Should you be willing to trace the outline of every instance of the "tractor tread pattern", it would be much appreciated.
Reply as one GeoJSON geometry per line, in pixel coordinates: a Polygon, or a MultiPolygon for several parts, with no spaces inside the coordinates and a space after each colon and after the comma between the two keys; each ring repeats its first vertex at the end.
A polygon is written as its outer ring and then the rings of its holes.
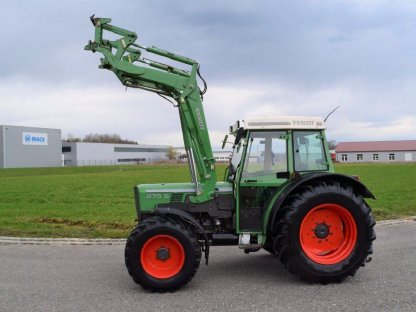
{"type": "Polygon", "coordinates": [[[168,218],[159,216],[155,216],[147,219],[137,225],[132,231],[127,240],[125,251],[125,263],[129,274],[132,278],[134,282],[140,285],[145,289],[152,292],[173,292],[190,282],[196,273],[199,267],[201,258],[201,248],[197,236],[193,230],[183,222],[174,218],[168,218]],[[140,274],[135,266],[136,260],[137,244],[140,239],[140,237],[148,231],[156,228],[171,229],[182,234],[189,239],[191,246],[192,252],[185,257],[192,257],[191,267],[186,274],[185,278],[181,279],[181,283],[177,283],[168,286],[164,285],[151,284],[147,283],[143,277],[147,273],[140,272],[140,274]]]}
{"type": "Polygon", "coordinates": [[[376,238],[374,229],[375,221],[371,213],[371,209],[365,202],[362,195],[355,193],[351,187],[334,181],[317,181],[304,186],[297,190],[296,194],[289,196],[284,205],[283,210],[283,217],[275,224],[276,236],[273,246],[273,250],[280,260],[291,273],[308,282],[325,284],[342,282],[347,276],[354,276],[357,270],[372,259],[368,257],[373,253],[372,243],[376,238]],[[364,247],[363,252],[356,257],[352,257],[343,262],[341,267],[327,275],[323,271],[319,273],[319,268],[312,272],[298,265],[300,254],[304,253],[294,249],[290,239],[290,232],[295,219],[298,218],[299,210],[299,206],[304,205],[310,198],[328,194],[328,193],[335,194],[351,199],[356,205],[362,218],[355,222],[364,222],[367,230],[363,239],[364,247]]]}

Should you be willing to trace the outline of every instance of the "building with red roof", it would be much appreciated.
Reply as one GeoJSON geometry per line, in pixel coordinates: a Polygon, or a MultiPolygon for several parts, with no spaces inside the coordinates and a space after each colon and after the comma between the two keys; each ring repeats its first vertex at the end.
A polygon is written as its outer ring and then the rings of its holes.
{"type": "Polygon", "coordinates": [[[374,141],[352,142],[340,142],[336,147],[336,160],[340,162],[409,162],[416,161],[416,140],[402,140],[398,141],[374,141]]]}

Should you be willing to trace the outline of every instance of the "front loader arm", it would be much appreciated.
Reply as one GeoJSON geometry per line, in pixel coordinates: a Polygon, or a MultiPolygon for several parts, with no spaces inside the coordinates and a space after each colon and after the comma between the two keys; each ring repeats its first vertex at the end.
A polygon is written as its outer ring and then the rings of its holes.
{"type": "Polygon", "coordinates": [[[105,58],[101,58],[101,65],[98,67],[113,71],[123,84],[128,87],[134,87],[143,88],[147,90],[175,97],[178,96],[177,91],[181,91],[185,87],[190,76],[190,73],[165,65],[165,68],[161,68],[163,64],[141,58],[142,50],[153,49],[142,47],[134,43],[137,38],[136,33],[108,24],[112,20],[108,18],[97,18],[91,17],[91,21],[95,27],[95,40],[90,42],[85,46],[85,50],[97,51],[103,54],[105,58]],[[120,39],[112,41],[103,39],[103,30],[115,33],[122,36],[120,39]],[[132,63],[138,61],[149,66],[138,66],[132,63]],[[176,74],[181,71],[182,75],[176,74]],[[157,69],[150,68],[151,66],[157,69]]]}
{"type": "Polygon", "coordinates": [[[95,28],[95,39],[85,46],[85,50],[97,51],[103,54],[99,68],[111,70],[126,87],[140,88],[164,96],[170,97],[177,102],[180,118],[182,132],[191,172],[192,179],[195,186],[195,195],[189,199],[193,202],[202,202],[210,200],[213,196],[216,182],[215,164],[202,104],[202,94],[198,86],[196,76],[199,70],[199,63],[189,58],[154,47],[144,47],[135,43],[137,37],[136,33],[109,24],[112,20],[108,18],[97,18],[92,15],[91,20],[95,28]],[[191,70],[187,71],[142,57],[142,51],[158,55],[191,66],[191,70]],[[122,36],[118,39],[111,41],[103,38],[104,30],[122,36]]]}

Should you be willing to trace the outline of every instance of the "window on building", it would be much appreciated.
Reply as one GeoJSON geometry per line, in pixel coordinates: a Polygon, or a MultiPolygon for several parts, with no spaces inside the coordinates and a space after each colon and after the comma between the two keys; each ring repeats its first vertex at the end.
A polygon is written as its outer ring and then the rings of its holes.
{"type": "Polygon", "coordinates": [[[129,159],[118,159],[116,160],[120,163],[133,163],[131,162],[136,163],[144,162],[147,160],[144,158],[133,158],[129,159]]]}
{"type": "Polygon", "coordinates": [[[348,159],[347,154],[342,154],[341,157],[341,161],[346,162],[348,159]]]}
{"type": "Polygon", "coordinates": [[[362,161],[363,159],[363,154],[357,154],[357,158],[356,156],[357,161],[362,161]]]}
{"type": "Polygon", "coordinates": [[[115,153],[124,152],[150,152],[165,153],[169,150],[167,148],[163,148],[145,147],[114,147],[114,151],[115,153]]]}
{"type": "Polygon", "coordinates": [[[71,146],[63,146],[62,149],[62,153],[71,152],[71,146]]]}
{"type": "Polygon", "coordinates": [[[373,154],[373,161],[378,161],[379,159],[379,154],[373,154]]]}
{"type": "Polygon", "coordinates": [[[395,154],[389,154],[389,159],[390,161],[394,161],[395,159],[395,154]]]}

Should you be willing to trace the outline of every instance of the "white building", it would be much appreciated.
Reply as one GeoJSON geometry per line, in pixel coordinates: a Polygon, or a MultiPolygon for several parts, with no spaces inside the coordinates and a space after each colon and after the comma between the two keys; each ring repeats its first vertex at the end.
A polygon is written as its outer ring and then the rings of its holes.
{"type": "Polygon", "coordinates": [[[42,167],[56,167],[61,166],[61,129],[55,129],[4,125],[0,125],[0,168],[19,168],[42,167]]]}
{"type": "Polygon", "coordinates": [[[215,157],[216,162],[229,162],[232,155],[232,151],[220,150],[222,151],[213,151],[214,159],[215,157]]]}
{"type": "Polygon", "coordinates": [[[125,144],[99,143],[75,142],[62,142],[62,152],[65,166],[84,166],[107,165],[138,164],[136,163],[149,163],[167,159],[168,146],[159,145],[125,144]]]}
{"type": "MultiPolygon", "coordinates": [[[[223,150],[215,151],[214,149],[213,154],[214,158],[218,164],[218,162],[229,162],[230,159],[232,154],[232,151],[228,150],[223,150]]],[[[174,149],[178,154],[178,156],[185,155],[186,155],[186,152],[184,147],[174,147],[174,149]]]]}
{"type": "Polygon", "coordinates": [[[336,160],[340,162],[412,162],[416,161],[416,140],[400,140],[396,141],[374,141],[352,142],[339,142],[336,148],[336,160]]]}

